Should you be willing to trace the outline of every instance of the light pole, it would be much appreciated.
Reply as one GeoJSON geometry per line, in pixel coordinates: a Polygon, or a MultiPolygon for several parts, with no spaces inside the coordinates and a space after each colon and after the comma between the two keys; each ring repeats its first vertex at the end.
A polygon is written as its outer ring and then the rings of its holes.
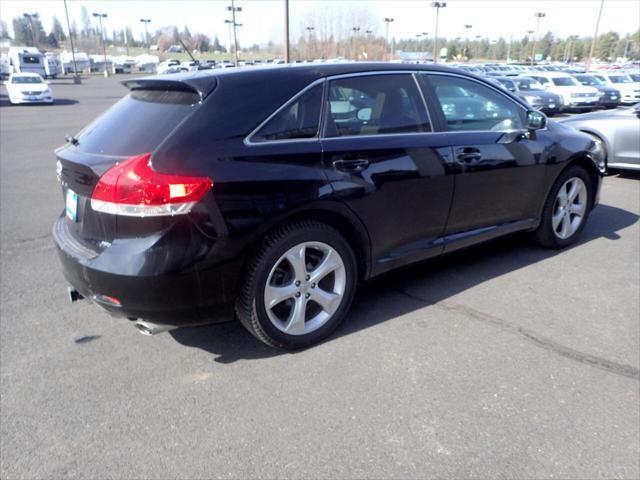
{"type": "Polygon", "coordinates": [[[77,71],[77,66],[75,58],[75,54],[73,42],[73,37],[70,25],[67,6],[67,2],[68,1],[64,0],[65,13],[69,34],[69,39],[70,41],[72,58],[74,66],[74,78],[73,80],[74,84],[81,84],[81,79],[77,71]]]}
{"type": "Polygon", "coordinates": [[[437,8],[436,9],[435,31],[434,36],[433,59],[434,63],[437,63],[438,58],[437,58],[438,24],[439,16],[439,12],[440,8],[446,7],[447,3],[439,1],[431,2],[431,7],[437,8]]]}
{"type": "Polygon", "coordinates": [[[421,32],[422,37],[423,36],[425,43],[425,52],[428,47],[428,32],[421,32]]]}
{"type": "Polygon", "coordinates": [[[102,19],[107,17],[107,14],[103,13],[95,13],[91,14],[95,17],[98,17],[100,25],[100,29],[103,47],[104,63],[104,76],[107,77],[109,76],[108,69],[106,51],[106,47],[105,36],[102,19]]]}
{"type": "Polygon", "coordinates": [[[38,13],[31,14],[25,13],[24,12],[23,16],[28,19],[33,46],[37,47],[37,41],[33,25],[33,18],[38,18],[38,13]]]}
{"type": "MultiPolygon", "coordinates": [[[[228,44],[228,50],[231,57],[232,53],[231,54],[232,47],[232,30],[233,20],[231,20],[225,19],[224,21],[228,26],[228,35],[229,39],[228,44]]],[[[233,57],[229,58],[232,59],[233,57]]]]}
{"type": "Polygon", "coordinates": [[[589,55],[587,61],[585,65],[585,73],[588,73],[590,68],[591,63],[597,41],[597,37],[599,28],[600,21],[604,4],[604,0],[601,0],[600,8],[599,11],[596,24],[594,35],[593,37],[589,55]]]}
{"type": "Polygon", "coordinates": [[[147,50],[150,46],[149,43],[149,39],[147,27],[147,24],[151,22],[151,19],[147,18],[141,18],[140,21],[141,22],[144,24],[145,36],[145,43],[147,47],[147,50]]]}
{"type": "Polygon", "coordinates": [[[531,58],[531,64],[532,66],[535,60],[535,52],[537,44],[539,32],[539,28],[541,19],[542,18],[546,16],[546,14],[542,12],[537,12],[533,15],[537,18],[536,25],[535,36],[533,46],[531,58]]]}
{"type": "Polygon", "coordinates": [[[289,27],[290,29],[289,20],[290,20],[289,13],[289,0],[285,0],[285,24],[284,33],[285,37],[284,42],[285,47],[284,49],[285,59],[285,63],[290,63],[290,36],[289,27]]]}
{"type": "Polygon", "coordinates": [[[366,39],[365,50],[366,60],[369,60],[369,49],[371,38],[371,36],[373,32],[373,30],[367,29],[366,31],[365,29],[366,39]]]}
{"type": "Polygon", "coordinates": [[[468,63],[468,39],[469,31],[472,27],[472,25],[470,24],[466,24],[464,25],[465,31],[465,42],[464,53],[463,55],[466,59],[468,63]]]}
{"type": "Polygon", "coordinates": [[[479,52],[480,40],[482,38],[480,35],[476,35],[475,37],[476,43],[475,56],[476,60],[479,56],[479,52]]]}
{"type": "Polygon", "coordinates": [[[416,46],[415,51],[418,52],[419,50],[419,46],[420,38],[422,35],[423,34],[420,33],[416,34],[416,46]]]}
{"type": "Polygon", "coordinates": [[[391,58],[391,45],[389,42],[389,31],[390,23],[394,21],[394,18],[390,17],[386,17],[383,19],[386,24],[386,40],[388,48],[388,59],[390,62],[391,58]]]}
{"type": "Polygon", "coordinates": [[[356,42],[357,36],[360,30],[359,26],[352,28],[353,36],[353,41],[352,39],[353,45],[353,54],[354,60],[357,60],[357,46],[356,42]]]}
{"type": "MultiPolygon", "coordinates": [[[[235,0],[231,0],[231,6],[227,6],[227,11],[231,11],[232,13],[233,35],[234,39],[235,59],[235,66],[238,67],[238,44],[236,28],[238,26],[236,22],[236,12],[242,11],[242,7],[235,7],[235,0]]],[[[288,45],[285,47],[288,48],[288,45]]],[[[288,29],[288,24],[287,27],[288,29]]]]}
{"type": "Polygon", "coordinates": [[[311,61],[311,42],[312,32],[316,29],[312,26],[307,26],[306,29],[308,33],[307,47],[308,55],[308,56],[311,61]]]}

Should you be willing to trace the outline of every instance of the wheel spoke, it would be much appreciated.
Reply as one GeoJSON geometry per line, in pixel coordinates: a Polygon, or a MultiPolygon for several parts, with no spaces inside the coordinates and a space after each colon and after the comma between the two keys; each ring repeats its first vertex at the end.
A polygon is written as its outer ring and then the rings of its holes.
{"type": "Polygon", "coordinates": [[[269,309],[274,307],[280,303],[290,298],[294,297],[297,290],[296,286],[293,283],[285,286],[277,286],[267,285],[265,289],[265,306],[269,309]]]}
{"type": "Polygon", "coordinates": [[[559,226],[561,222],[564,217],[564,211],[559,209],[552,217],[552,224],[554,231],[557,231],[559,226]]]}
{"type": "Polygon", "coordinates": [[[304,297],[298,297],[295,301],[290,313],[289,317],[284,328],[284,332],[294,335],[305,334],[306,307],[307,301],[304,297]]]}
{"type": "Polygon", "coordinates": [[[331,292],[328,292],[318,287],[317,287],[311,291],[311,295],[310,299],[316,302],[327,314],[332,315],[337,309],[340,303],[342,296],[331,292]]]}
{"type": "Polygon", "coordinates": [[[343,266],[342,262],[338,254],[332,248],[325,255],[325,256],[321,263],[311,272],[310,277],[310,282],[317,283],[319,282],[330,273],[343,266]]]}
{"type": "Polygon", "coordinates": [[[567,212],[563,216],[562,220],[560,236],[564,239],[568,237],[570,234],[570,229],[571,225],[570,218],[567,212]]]}
{"type": "Polygon", "coordinates": [[[565,205],[567,201],[568,197],[567,192],[567,183],[560,188],[557,197],[560,205],[565,205]]]}
{"type": "Polygon", "coordinates": [[[573,203],[569,208],[569,212],[578,216],[581,217],[584,215],[586,209],[586,205],[583,203],[573,203]]]}
{"type": "Polygon", "coordinates": [[[567,195],[568,197],[568,201],[572,203],[575,199],[580,193],[582,189],[581,182],[576,181],[578,180],[573,180],[570,184],[569,191],[567,195]]]}
{"type": "Polygon", "coordinates": [[[306,263],[306,245],[302,245],[297,248],[289,252],[286,256],[286,258],[291,265],[293,269],[295,275],[295,279],[300,281],[304,281],[307,274],[306,263]]]}

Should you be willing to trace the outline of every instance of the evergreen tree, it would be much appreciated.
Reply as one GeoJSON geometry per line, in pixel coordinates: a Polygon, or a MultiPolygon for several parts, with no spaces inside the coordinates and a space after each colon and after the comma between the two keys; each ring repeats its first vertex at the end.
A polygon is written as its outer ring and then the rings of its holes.
{"type": "Polygon", "coordinates": [[[64,31],[63,27],[61,23],[55,15],[53,19],[51,34],[53,34],[55,38],[56,38],[58,42],[66,40],[66,35],[64,31]]]}

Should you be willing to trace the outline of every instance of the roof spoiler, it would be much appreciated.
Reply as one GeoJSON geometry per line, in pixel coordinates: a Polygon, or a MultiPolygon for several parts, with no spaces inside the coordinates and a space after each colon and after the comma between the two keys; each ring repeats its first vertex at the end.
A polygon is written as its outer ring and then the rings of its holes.
{"type": "Polygon", "coordinates": [[[199,74],[190,74],[189,73],[172,75],[165,77],[161,76],[147,77],[125,80],[120,83],[131,90],[168,90],[189,92],[197,94],[202,100],[208,96],[215,88],[217,84],[217,80],[215,76],[209,74],[205,75],[199,74]]]}

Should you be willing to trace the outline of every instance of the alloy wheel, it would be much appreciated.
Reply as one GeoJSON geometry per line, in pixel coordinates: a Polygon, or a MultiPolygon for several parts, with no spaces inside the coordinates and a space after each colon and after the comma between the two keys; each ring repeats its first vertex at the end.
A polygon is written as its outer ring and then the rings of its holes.
{"type": "Polygon", "coordinates": [[[347,278],[343,259],[337,251],[329,245],[321,242],[303,242],[289,249],[276,261],[267,278],[264,293],[264,306],[269,319],[276,328],[289,335],[303,335],[313,332],[327,323],[339,308],[345,292],[347,278]]]}
{"type": "Polygon", "coordinates": [[[554,233],[558,238],[563,240],[567,239],[576,233],[583,221],[586,213],[587,205],[587,189],[583,180],[577,177],[572,177],[563,183],[557,194],[556,199],[554,203],[553,212],[551,220],[554,233]]]}

